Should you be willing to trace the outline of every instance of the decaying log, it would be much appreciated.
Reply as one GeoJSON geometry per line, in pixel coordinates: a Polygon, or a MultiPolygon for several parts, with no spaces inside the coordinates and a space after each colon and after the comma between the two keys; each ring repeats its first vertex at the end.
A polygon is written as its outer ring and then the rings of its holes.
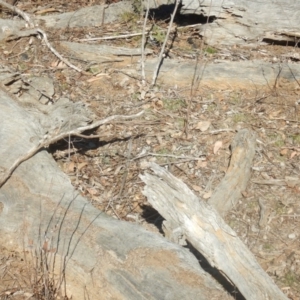
{"type": "Polygon", "coordinates": [[[223,273],[239,290],[247,300],[270,299],[287,299],[287,298],[264,271],[257,262],[254,256],[238,237],[234,231],[228,226],[212,206],[198,198],[186,185],[163,168],[154,163],[150,163],[149,166],[154,171],[154,175],[148,173],[140,176],[146,185],[143,192],[152,206],[166,219],[178,224],[181,228],[187,239],[207,260],[213,268],[214,266],[223,273]]]}
{"type": "MultiPolygon", "coordinates": [[[[68,295],[72,295],[72,299],[208,299],[231,299],[218,283],[202,270],[197,261],[189,251],[167,241],[158,235],[147,231],[139,226],[113,219],[98,211],[74,190],[68,177],[62,173],[51,156],[45,150],[41,151],[20,165],[0,189],[0,243],[8,249],[16,251],[26,251],[34,248],[38,251],[47,251],[53,262],[55,257],[57,275],[64,273],[68,295]]],[[[0,90],[0,172],[5,172],[18,158],[29,150],[36,141],[34,137],[41,131],[37,117],[20,106],[2,90],[0,90]]]]}
{"type": "Polygon", "coordinates": [[[241,129],[236,135],[231,145],[232,156],[231,154],[230,164],[225,176],[214,192],[212,196],[208,201],[218,212],[221,216],[225,216],[237,203],[237,202],[241,197],[241,193],[245,190],[249,180],[250,179],[252,162],[255,154],[255,137],[252,131],[245,129],[241,129]]]}

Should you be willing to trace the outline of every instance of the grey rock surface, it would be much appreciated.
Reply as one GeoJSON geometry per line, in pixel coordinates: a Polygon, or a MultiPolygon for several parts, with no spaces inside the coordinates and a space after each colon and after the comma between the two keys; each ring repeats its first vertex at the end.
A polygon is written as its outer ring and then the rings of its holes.
{"type": "Polygon", "coordinates": [[[46,16],[42,16],[37,19],[43,21],[47,27],[60,28],[70,27],[71,28],[78,27],[97,26],[101,26],[104,24],[119,21],[123,14],[127,12],[132,12],[133,9],[130,1],[123,1],[109,5],[95,5],[90,7],[86,7],[78,10],[74,12],[69,12],[61,14],[46,16]]]}
{"type": "Polygon", "coordinates": [[[28,84],[24,92],[21,97],[24,102],[30,102],[30,100],[34,99],[42,104],[46,104],[51,101],[52,98],[54,94],[54,86],[52,78],[48,77],[33,77],[27,80],[28,84]]]}
{"type": "MultiPolygon", "coordinates": [[[[299,25],[300,13],[300,2],[293,0],[282,0],[272,1],[268,0],[262,1],[234,0],[183,0],[180,13],[186,15],[203,15],[207,17],[214,17],[215,20],[202,26],[201,30],[201,34],[209,45],[225,45],[244,44],[263,41],[265,39],[270,39],[276,41],[284,40],[289,41],[294,41],[297,45],[300,35],[299,25]]],[[[176,1],[164,0],[160,1],[158,5],[157,1],[150,0],[150,8],[157,8],[161,5],[172,5],[176,1]]],[[[144,1],[145,8],[147,1],[144,1]]]]}
{"type": "MultiPolygon", "coordinates": [[[[141,56],[141,48],[131,48],[119,47],[104,45],[95,45],[84,43],[85,44],[80,43],[70,42],[61,42],[60,45],[69,52],[73,54],[76,58],[91,62],[95,62],[99,63],[108,62],[122,61],[122,56],[129,56],[127,57],[136,56],[141,56]]],[[[145,49],[145,55],[150,54],[154,51],[145,49]]]]}
{"type": "Polygon", "coordinates": [[[183,0],[184,7],[181,12],[184,13],[203,13],[207,16],[216,16],[216,21],[205,26],[209,29],[203,31],[203,35],[206,39],[207,43],[213,45],[221,44],[226,45],[251,43],[264,40],[266,38],[270,37],[270,34],[274,34],[274,40],[276,40],[276,35],[282,38],[287,33],[293,34],[299,32],[300,6],[300,2],[292,0],[264,1],[249,1],[245,0],[233,1],[221,1],[217,0],[209,1],[201,1],[200,5],[198,1],[190,0],[183,0]]]}
{"type": "MultiPolygon", "coordinates": [[[[251,61],[238,61],[234,62],[228,61],[218,61],[214,63],[204,64],[199,63],[199,65],[196,69],[196,74],[198,81],[205,85],[219,86],[220,88],[231,87],[248,87],[253,86],[254,89],[256,85],[260,86],[265,85],[273,86],[276,79],[280,80],[282,79],[291,82],[295,82],[295,77],[299,82],[300,78],[300,65],[296,63],[290,63],[280,64],[276,63],[272,64],[261,60],[255,60],[251,61]],[[280,72],[279,78],[277,77],[280,72]]],[[[195,61],[189,61],[171,60],[165,59],[161,67],[158,79],[162,82],[169,84],[183,86],[191,83],[195,69],[195,61]]],[[[158,60],[152,59],[146,62],[145,71],[146,69],[147,78],[151,78],[154,68],[158,60]]]]}

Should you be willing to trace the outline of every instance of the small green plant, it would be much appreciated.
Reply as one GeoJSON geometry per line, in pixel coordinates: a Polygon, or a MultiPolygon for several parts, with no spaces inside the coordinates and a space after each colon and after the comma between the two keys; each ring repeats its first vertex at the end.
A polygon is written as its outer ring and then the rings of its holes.
{"type": "Polygon", "coordinates": [[[285,214],[287,210],[286,206],[284,206],[282,202],[278,201],[280,202],[276,202],[275,209],[276,214],[279,215],[285,214]]]}
{"type": "Polygon", "coordinates": [[[237,114],[236,113],[233,117],[233,122],[237,123],[242,122],[246,122],[248,118],[247,117],[245,114],[241,113],[237,114]]]}
{"type": "Polygon", "coordinates": [[[18,64],[18,69],[21,71],[25,71],[27,68],[27,64],[26,63],[22,63],[22,62],[18,64]]]}
{"type": "Polygon", "coordinates": [[[173,111],[177,111],[185,107],[186,105],[185,101],[182,99],[164,99],[163,101],[164,107],[168,110],[173,111]]]}
{"type": "Polygon", "coordinates": [[[131,38],[133,40],[131,41],[137,42],[141,42],[142,38],[141,36],[135,36],[131,38]]]}
{"type": "Polygon", "coordinates": [[[69,85],[65,82],[64,82],[60,84],[60,89],[63,91],[67,91],[69,87],[69,85]]]}
{"type": "Polygon", "coordinates": [[[96,65],[92,66],[87,70],[94,75],[94,74],[98,74],[100,71],[99,66],[96,65]]]}
{"type": "Polygon", "coordinates": [[[213,102],[212,104],[207,105],[206,111],[209,112],[214,112],[216,110],[216,106],[213,102]]]}
{"type": "Polygon", "coordinates": [[[300,134],[296,134],[298,135],[293,135],[292,138],[294,144],[296,145],[300,145],[300,134]]]}
{"type": "Polygon", "coordinates": [[[164,41],[166,37],[166,32],[159,27],[160,26],[154,25],[151,33],[152,38],[154,38],[156,42],[159,42],[157,43],[162,44],[164,41]]]}
{"type": "Polygon", "coordinates": [[[274,133],[268,135],[269,138],[275,146],[279,147],[283,147],[285,144],[285,142],[280,134],[274,133]]]}
{"type": "Polygon", "coordinates": [[[274,145],[278,147],[283,147],[285,144],[283,140],[281,139],[279,140],[277,140],[274,145]]]}
{"type": "Polygon", "coordinates": [[[134,101],[138,101],[140,98],[140,94],[136,93],[134,93],[131,95],[131,99],[134,101]]]}
{"type": "Polygon", "coordinates": [[[242,101],[240,96],[236,95],[237,96],[234,96],[231,100],[232,103],[236,105],[237,105],[241,104],[241,100],[242,101]]]}
{"type": "Polygon", "coordinates": [[[268,250],[269,251],[273,249],[273,245],[269,243],[265,243],[263,246],[264,250],[268,250]]]}
{"type": "Polygon", "coordinates": [[[178,128],[181,129],[184,127],[185,123],[185,119],[183,118],[179,118],[176,120],[176,124],[178,124],[178,128]]]}
{"type": "Polygon", "coordinates": [[[238,223],[236,220],[231,219],[231,220],[228,221],[228,225],[232,228],[234,229],[238,223]]]}
{"type": "Polygon", "coordinates": [[[139,14],[141,14],[143,11],[142,1],[140,0],[133,0],[132,2],[132,6],[134,13],[139,14]]]}
{"type": "Polygon", "coordinates": [[[137,14],[133,12],[126,11],[120,15],[120,18],[121,22],[127,23],[131,23],[132,22],[137,21],[138,17],[138,15],[137,14]]]}
{"type": "Polygon", "coordinates": [[[205,48],[204,51],[209,54],[216,54],[217,52],[217,50],[215,48],[211,47],[210,48],[209,46],[205,48]]]}
{"type": "Polygon", "coordinates": [[[157,153],[161,155],[170,154],[170,152],[167,148],[163,148],[157,151],[157,153]]]}
{"type": "Polygon", "coordinates": [[[109,165],[111,160],[110,161],[110,157],[106,156],[105,155],[102,159],[102,164],[105,165],[109,165]]]}
{"type": "Polygon", "coordinates": [[[257,206],[257,202],[255,201],[249,201],[248,203],[247,201],[247,206],[249,209],[253,209],[257,206]]]}
{"type": "Polygon", "coordinates": [[[299,282],[296,275],[290,271],[288,271],[285,275],[283,279],[284,283],[289,286],[294,286],[292,285],[296,283],[299,282]]]}

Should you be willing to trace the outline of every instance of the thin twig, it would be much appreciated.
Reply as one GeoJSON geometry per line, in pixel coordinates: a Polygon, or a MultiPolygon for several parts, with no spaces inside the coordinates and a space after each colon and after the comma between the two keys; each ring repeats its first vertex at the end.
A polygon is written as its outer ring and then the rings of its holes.
{"type": "MultiPolygon", "coordinates": [[[[36,34],[42,37],[46,45],[53,54],[57,57],[64,63],[71,68],[81,73],[84,71],[79,68],[77,67],[72,64],[66,59],[62,57],[62,55],[57,52],[49,42],[46,34],[42,29],[38,28],[36,28],[36,34]]],[[[22,17],[30,26],[30,27],[34,28],[35,26],[34,22],[32,21],[30,16],[23,11],[1,0],[0,1],[0,5],[1,5],[16,13],[22,17]]]]}
{"type": "Polygon", "coordinates": [[[143,35],[143,32],[139,33],[133,33],[121,35],[112,36],[98,37],[94,38],[80,39],[75,40],[77,41],[85,42],[88,41],[92,41],[105,40],[109,40],[120,39],[134,37],[143,35]]]}
{"type": "Polygon", "coordinates": [[[146,41],[145,43],[146,30],[146,26],[149,13],[150,8],[149,4],[149,0],[147,2],[147,9],[146,14],[144,20],[143,30],[142,35],[141,54],[141,61],[142,83],[144,86],[146,82],[145,69],[145,47],[146,41]]]}
{"type": "MultiPolygon", "coordinates": [[[[127,38],[139,36],[143,36],[143,32],[139,32],[137,33],[130,33],[121,35],[111,36],[97,37],[93,38],[79,39],[74,39],[74,41],[83,42],[93,41],[104,40],[110,40],[127,38]]],[[[178,27],[177,29],[183,29],[191,27],[199,26],[199,24],[195,24],[197,25],[191,25],[178,27]]],[[[146,20],[147,20],[149,12],[146,11],[145,21],[146,20]]],[[[147,29],[146,27],[145,26],[145,22],[144,25],[145,31],[148,30],[150,30],[150,28],[147,29]]],[[[167,30],[161,29],[162,32],[167,32],[167,30]]],[[[148,36],[149,34],[150,33],[145,33],[145,36],[148,36]]]]}
{"type": "MultiPolygon", "coordinates": [[[[132,159],[133,160],[135,160],[143,158],[147,156],[164,157],[180,159],[188,159],[189,161],[194,160],[194,161],[199,160],[201,161],[206,160],[202,157],[196,157],[184,156],[180,156],[164,154],[148,153],[144,154],[143,154],[132,159]]],[[[201,155],[204,156],[206,155],[201,155]]]]}
{"type": "Polygon", "coordinates": [[[8,9],[13,12],[14,12],[22,17],[32,28],[36,26],[35,25],[31,18],[28,14],[14,6],[9,4],[4,1],[0,0],[0,5],[7,8],[8,9]]]}
{"type": "MultiPolygon", "coordinates": [[[[184,128],[183,133],[185,133],[186,138],[188,137],[189,125],[191,111],[191,107],[192,101],[194,94],[194,87],[196,83],[197,75],[196,77],[198,67],[199,59],[199,54],[197,53],[195,66],[194,69],[193,76],[191,84],[190,92],[190,96],[188,100],[186,100],[187,108],[186,113],[186,117],[184,121],[184,128]]],[[[203,44],[202,42],[201,47],[202,49],[203,44]]]]}
{"type": "Polygon", "coordinates": [[[180,0],[176,0],[174,10],[172,16],[171,14],[171,18],[166,36],[164,40],[164,42],[162,46],[161,51],[159,56],[157,65],[154,71],[151,86],[155,85],[160,67],[161,66],[164,53],[167,41],[170,34],[173,22],[179,5],[180,0]]]}
{"type": "Polygon", "coordinates": [[[130,139],[128,144],[127,157],[125,165],[125,169],[122,180],[120,190],[116,198],[119,199],[121,198],[124,190],[128,174],[129,167],[130,163],[130,158],[132,150],[132,139],[130,139]]]}
{"type": "Polygon", "coordinates": [[[277,89],[278,81],[280,77],[280,75],[282,71],[282,69],[283,69],[281,65],[279,65],[279,70],[274,83],[273,88],[275,91],[277,89]]]}
{"type": "Polygon", "coordinates": [[[46,45],[53,54],[64,63],[71,68],[81,73],[84,71],[82,70],[71,63],[55,50],[49,42],[46,34],[42,29],[38,28],[37,29],[37,33],[39,33],[42,37],[46,45]]]}
{"type": "Polygon", "coordinates": [[[224,132],[237,132],[237,130],[229,128],[224,128],[226,129],[220,129],[207,132],[203,132],[200,134],[218,134],[224,132]]]}
{"type": "Polygon", "coordinates": [[[41,139],[38,144],[33,146],[28,152],[18,158],[12,165],[4,174],[0,180],[0,189],[4,183],[8,180],[14,171],[19,165],[33,156],[40,150],[60,140],[70,136],[76,135],[82,132],[93,129],[102,125],[113,121],[117,119],[126,119],[135,118],[141,116],[144,112],[144,110],[134,115],[124,116],[126,115],[116,115],[105,118],[87,126],[80,127],[75,129],[52,136],[48,135],[41,139]]]}
{"type": "Polygon", "coordinates": [[[297,78],[294,73],[289,64],[287,64],[288,67],[292,75],[296,82],[297,82],[298,86],[300,86],[300,83],[297,79],[297,78]]]}

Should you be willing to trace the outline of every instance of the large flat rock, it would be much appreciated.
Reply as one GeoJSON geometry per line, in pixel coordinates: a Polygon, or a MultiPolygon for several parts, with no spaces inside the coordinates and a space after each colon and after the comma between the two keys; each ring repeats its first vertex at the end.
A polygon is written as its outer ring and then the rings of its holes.
{"type": "MultiPolygon", "coordinates": [[[[209,45],[227,45],[255,43],[260,42],[265,39],[278,40],[283,40],[297,44],[300,37],[299,23],[300,15],[300,2],[293,0],[263,1],[232,0],[182,0],[182,6],[179,12],[184,15],[202,15],[208,17],[213,17],[214,21],[203,25],[201,29],[201,34],[209,45]]],[[[158,2],[154,0],[150,0],[150,8],[157,9],[163,5],[172,8],[176,0],[162,0],[158,2]]],[[[144,1],[145,8],[148,1],[144,1]]]]}
{"type": "MultiPolygon", "coordinates": [[[[206,63],[202,64],[201,61],[196,69],[196,73],[198,80],[202,85],[217,86],[220,88],[245,87],[268,86],[273,86],[276,80],[280,83],[280,80],[296,84],[295,77],[299,82],[300,78],[300,65],[296,63],[274,64],[259,60],[254,60],[252,61],[238,61],[234,62],[230,61],[220,61],[213,63],[206,63]]],[[[158,79],[162,82],[173,85],[184,86],[191,84],[195,69],[195,61],[189,61],[171,60],[165,59],[161,67],[158,79]]],[[[152,74],[158,60],[153,59],[149,59],[146,64],[146,68],[147,78],[152,78],[152,74]]]]}

